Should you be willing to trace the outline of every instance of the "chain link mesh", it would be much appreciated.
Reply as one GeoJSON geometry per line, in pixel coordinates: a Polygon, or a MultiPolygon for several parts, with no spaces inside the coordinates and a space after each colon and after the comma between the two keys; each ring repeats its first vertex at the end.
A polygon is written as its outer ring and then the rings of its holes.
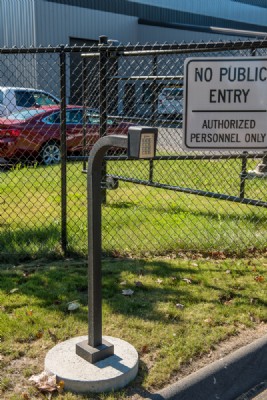
{"type": "Polygon", "coordinates": [[[255,171],[264,161],[264,153],[233,151],[227,153],[218,151],[184,151],[182,147],[183,91],[184,61],[189,57],[226,57],[266,56],[266,42],[239,42],[233,43],[215,43],[132,46],[105,44],[100,45],[29,49],[1,49],[0,54],[1,85],[0,90],[0,205],[0,239],[1,257],[33,257],[62,252],[62,235],[66,237],[66,250],[83,255],[87,254],[87,212],[86,175],[87,159],[93,144],[103,135],[116,134],[127,134],[128,128],[133,125],[157,127],[159,131],[157,155],[154,160],[129,160],[121,149],[111,149],[103,165],[102,246],[106,254],[138,257],[168,253],[175,255],[185,251],[221,251],[239,253],[254,248],[261,250],[266,248],[266,182],[264,174],[249,176],[248,171],[255,171]],[[62,142],[66,135],[66,155],[62,142]],[[61,200],[66,195],[66,202],[61,200]]]}

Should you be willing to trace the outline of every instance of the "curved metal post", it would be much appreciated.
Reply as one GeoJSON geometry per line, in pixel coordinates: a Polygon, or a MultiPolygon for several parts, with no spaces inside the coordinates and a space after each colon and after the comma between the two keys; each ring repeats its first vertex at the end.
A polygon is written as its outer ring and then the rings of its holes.
{"type": "Polygon", "coordinates": [[[128,145],[128,137],[125,135],[111,135],[99,139],[93,147],[88,159],[87,180],[87,184],[88,196],[87,200],[88,214],[88,303],[88,320],[89,324],[88,331],[88,342],[81,342],[76,345],[76,353],[83,358],[92,363],[94,363],[115,353],[112,345],[102,339],[102,288],[101,257],[102,250],[101,247],[101,193],[102,163],[105,153],[112,147],[117,147],[127,149],[128,145]]]}

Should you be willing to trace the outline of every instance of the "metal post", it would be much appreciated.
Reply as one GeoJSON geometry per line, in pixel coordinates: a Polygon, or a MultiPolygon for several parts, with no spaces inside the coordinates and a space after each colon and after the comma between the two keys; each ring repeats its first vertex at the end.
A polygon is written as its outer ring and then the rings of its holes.
{"type": "Polygon", "coordinates": [[[254,56],[252,57],[256,56],[256,48],[252,48],[251,51],[251,56],[254,56]]]}
{"type": "MultiPolygon", "coordinates": [[[[158,93],[157,83],[156,83],[155,79],[153,79],[152,84],[152,119],[154,120],[156,116],[157,109],[158,93]]],[[[156,77],[157,75],[157,59],[158,59],[157,55],[155,55],[153,56],[152,65],[152,76],[156,77]]]]}
{"type": "Polygon", "coordinates": [[[242,168],[240,178],[240,198],[243,199],[244,199],[245,195],[245,183],[247,176],[247,157],[248,153],[247,152],[243,152],[242,164],[242,168]]]}
{"type": "Polygon", "coordinates": [[[61,243],[63,254],[66,255],[67,249],[67,158],[66,135],[66,72],[66,54],[62,48],[60,55],[60,122],[61,152],[61,243]]]}
{"type": "Polygon", "coordinates": [[[149,182],[152,183],[153,181],[153,177],[154,163],[152,159],[150,160],[149,161],[149,182]]]}
{"type": "MultiPolygon", "coordinates": [[[[88,103],[88,82],[89,80],[87,67],[88,65],[88,60],[84,57],[83,56],[82,67],[82,75],[83,77],[82,82],[82,86],[83,106],[83,149],[82,154],[85,158],[86,154],[86,142],[87,120],[87,115],[86,110],[88,103]]],[[[86,160],[84,157],[83,164],[83,169],[85,172],[86,168],[86,160]]]]}
{"type": "MultiPolygon", "coordinates": [[[[107,59],[108,61],[107,52],[107,48],[108,40],[107,36],[100,36],[99,39],[99,102],[100,122],[100,126],[99,131],[100,137],[106,136],[107,126],[107,83],[108,85],[107,78],[107,59]]],[[[106,205],[106,191],[105,187],[106,175],[107,166],[106,165],[106,161],[103,160],[102,165],[102,181],[104,184],[102,190],[102,203],[106,205]]]]}
{"type": "MultiPolygon", "coordinates": [[[[156,80],[153,80],[152,85],[152,120],[154,121],[156,118],[157,107],[158,95],[157,85],[155,81],[156,80]]],[[[157,55],[155,55],[153,56],[152,65],[152,76],[157,76],[157,55]]],[[[153,182],[153,176],[154,164],[153,160],[150,160],[149,163],[149,182],[153,182]]]]}
{"type": "Polygon", "coordinates": [[[88,320],[89,324],[88,331],[88,341],[83,342],[76,344],[76,353],[83,358],[91,363],[94,363],[111,355],[114,354],[114,346],[102,339],[102,288],[101,257],[102,250],[101,239],[101,202],[102,198],[101,189],[101,182],[102,176],[101,169],[104,156],[107,150],[112,147],[117,147],[127,149],[128,143],[128,138],[124,135],[111,135],[99,139],[93,148],[88,159],[87,181],[88,187],[88,197],[87,201],[88,207],[88,275],[89,279],[88,286],[88,320]]]}

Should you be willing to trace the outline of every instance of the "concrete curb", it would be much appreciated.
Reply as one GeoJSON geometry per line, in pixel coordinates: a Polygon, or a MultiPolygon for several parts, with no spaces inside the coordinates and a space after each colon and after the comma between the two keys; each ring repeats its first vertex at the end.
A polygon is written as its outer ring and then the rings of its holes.
{"type": "Polygon", "coordinates": [[[217,361],[216,361],[183,379],[145,398],[148,400],[226,400],[231,400],[235,399],[243,393],[247,391],[267,378],[267,334],[265,336],[217,361]]]}

